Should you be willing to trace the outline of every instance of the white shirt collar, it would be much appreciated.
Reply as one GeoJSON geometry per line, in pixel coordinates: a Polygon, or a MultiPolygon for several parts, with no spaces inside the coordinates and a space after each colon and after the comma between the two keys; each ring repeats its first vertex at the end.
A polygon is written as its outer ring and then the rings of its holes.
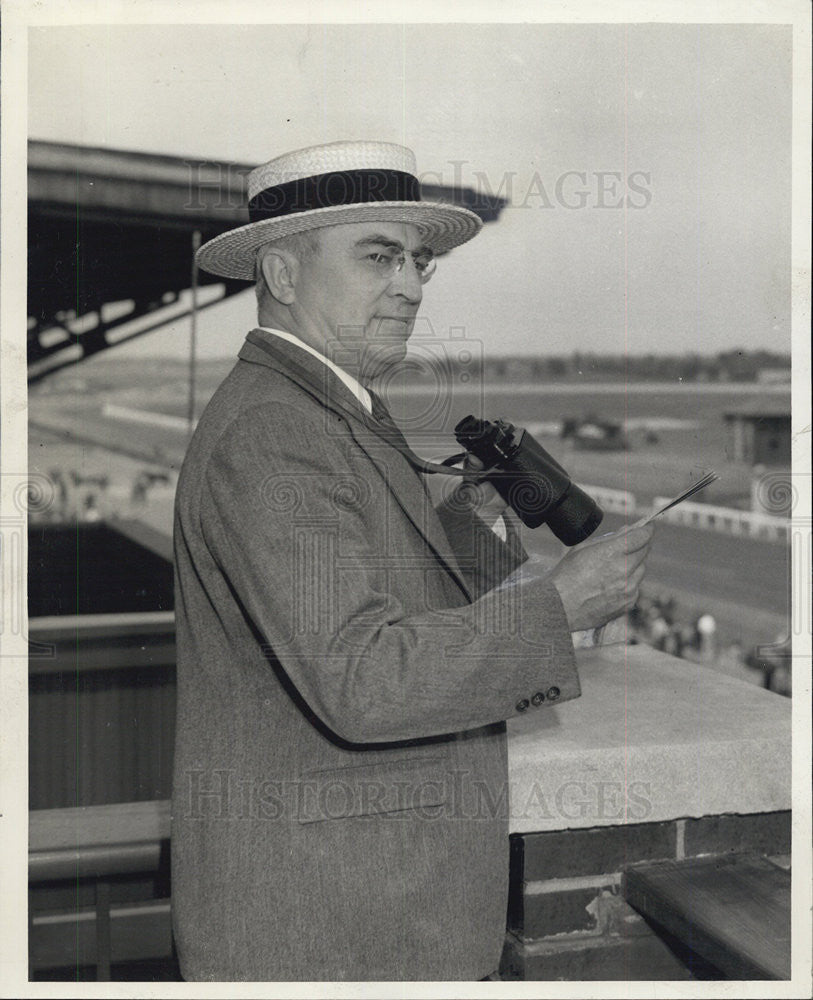
{"type": "Polygon", "coordinates": [[[371,399],[368,390],[355,378],[312,347],[293,334],[278,329],[260,326],[259,329],[272,334],[299,347],[320,361],[336,375],[358,400],[368,413],[372,413],[371,399]]]}

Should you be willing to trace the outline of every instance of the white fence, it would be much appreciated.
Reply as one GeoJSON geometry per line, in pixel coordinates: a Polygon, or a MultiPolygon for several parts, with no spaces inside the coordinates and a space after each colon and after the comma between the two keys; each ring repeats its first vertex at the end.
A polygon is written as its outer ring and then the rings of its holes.
{"type": "MultiPolygon", "coordinates": [[[[660,516],[664,521],[704,530],[711,530],[739,536],[758,538],[775,541],[786,541],[789,523],[787,519],[760,513],[685,501],[660,516]]],[[[641,517],[666,505],[673,497],[655,497],[650,505],[638,504],[633,493],[599,486],[580,484],[581,488],[597,502],[605,511],[624,515],[631,519],[641,517]]]]}
{"type": "MultiPolygon", "coordinates": [[[[769,540],[786,541],[789,524],[788,519],[764,514],[686,501],[661,515],[664,520],[669,522],[707,530],[713,530],[735,535],[755,537],[769,540]]],[[[670,498],[656,497],[653,502],[653,508],[657,509],[669,502],[670,498]]]]}

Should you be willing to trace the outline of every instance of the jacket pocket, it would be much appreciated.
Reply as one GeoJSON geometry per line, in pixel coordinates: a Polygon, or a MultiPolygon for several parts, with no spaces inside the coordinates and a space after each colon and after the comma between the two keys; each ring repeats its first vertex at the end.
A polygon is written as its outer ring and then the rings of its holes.
{"type": "Polygon", "coordinates": [[[395,759],[391,761],[307,771],[301,773],[297,818],[303,824],[346,818],[418,811],[430,818],[447,801],[452,776],[448,754],[395,759]]]}

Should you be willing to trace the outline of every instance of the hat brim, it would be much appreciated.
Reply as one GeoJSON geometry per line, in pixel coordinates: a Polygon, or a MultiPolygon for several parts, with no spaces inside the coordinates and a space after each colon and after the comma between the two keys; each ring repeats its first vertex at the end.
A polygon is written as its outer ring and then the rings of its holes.
{"type": "Polygon", "coordinates": [[[222,277],[255,281],[255,254],[259,247],[281,237],[333,225],[376,221],[415,224],[427,246],[437,253],[448,251],[475,237],[482,227],[482,220],[473,212],[462,207],[432,202],[378,202],[367,204],[329,207],[256,222],[225,232],[201,246],[195,256],[198,266],[209,273],[222,277]]]}

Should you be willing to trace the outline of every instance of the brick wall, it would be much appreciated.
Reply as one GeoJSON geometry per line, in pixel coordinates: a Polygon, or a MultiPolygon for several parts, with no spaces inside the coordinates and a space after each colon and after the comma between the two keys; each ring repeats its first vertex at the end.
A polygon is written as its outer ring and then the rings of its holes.
{"type": "Polygon", "coordinates": [[[790,811],[744,815],[726,815],[648,823],[512,835],[511,840],[511,880],[506,944],[500,971],[503,979],[548,980],[670,980],[719,978],[717,972],[668,936],[657,932],[625,902],[620,893],[621,873],[628,867],[650,861],[749,851],[773,856],[790,854],[790,811]]]}

